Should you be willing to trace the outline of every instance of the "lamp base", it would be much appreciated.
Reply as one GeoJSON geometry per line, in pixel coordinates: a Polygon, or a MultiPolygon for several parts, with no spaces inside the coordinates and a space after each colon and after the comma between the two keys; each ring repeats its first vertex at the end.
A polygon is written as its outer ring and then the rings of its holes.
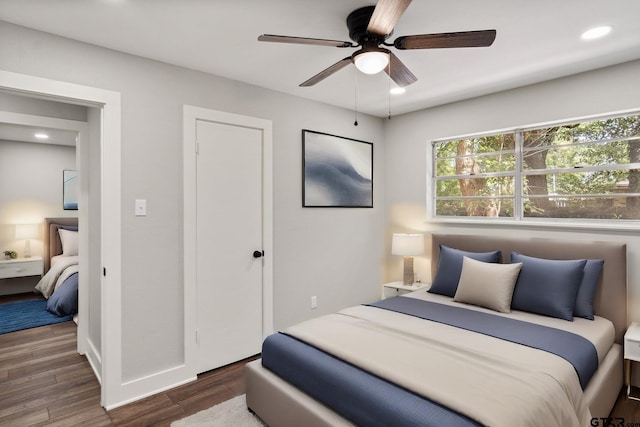
{"type": "Polygon", "coordinates": [[[407,256],[404,259],[403,282],[404,285],[412,285],[414,282],[414,261],[413,257],[407,256]]]}
{"type": "Polygon", "coordinates": [[[31,257],[31,252],[30,241],[28,238],[26,241],[25,239],[24,257],[27,258],[31,257]]]}

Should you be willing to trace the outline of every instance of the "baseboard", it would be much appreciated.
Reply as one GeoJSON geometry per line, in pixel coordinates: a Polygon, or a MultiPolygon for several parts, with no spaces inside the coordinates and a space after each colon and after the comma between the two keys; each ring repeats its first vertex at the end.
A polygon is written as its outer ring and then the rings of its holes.
{"type": "Polygon", "coordinates": [[[87,349],[86,350],[85,355],[98,381],[102,384],[102,362],[101,357],[99,353],[91,340],[87,339],[86,344],[87,349]]]}
{"type": "Polygon", "coordinates": [[[197,375],[193,375],[191,371],[187,370],[185,364],[177,367],[173,368],[141,378],[129,381],[122,384],[120,388],[120,398],[114,403],[109,404],[104,408],[108,411],[156,394],[188,383],[197,380],[197,375]]]}

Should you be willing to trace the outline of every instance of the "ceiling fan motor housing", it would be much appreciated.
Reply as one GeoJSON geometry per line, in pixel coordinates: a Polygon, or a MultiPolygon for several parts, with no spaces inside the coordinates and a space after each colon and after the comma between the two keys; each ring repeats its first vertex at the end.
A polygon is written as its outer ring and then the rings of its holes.
{"type": "Polygon", "coordinates": [[[376,44],[381,43],[393,33],[383,36],[381,35],[368,33],[367,28],[376,6],[368,6],[366,7],[360,8],[354,11],[349,14],[346,21],[349,32],[350,39],[361,45],[364,45],[375,40],[376,44]]]}

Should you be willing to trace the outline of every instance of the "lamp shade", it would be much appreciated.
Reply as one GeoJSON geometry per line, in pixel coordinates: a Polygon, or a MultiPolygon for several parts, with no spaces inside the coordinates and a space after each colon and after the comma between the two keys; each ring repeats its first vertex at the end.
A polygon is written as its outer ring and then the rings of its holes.
{"type": "Polygon", "coordinates": [[[424,234],[406,234],[394,233],[392,239],[392,254],[395,255],[409,256],[422,255],[424,252],[424,234]]]}
{"type": "Polygon", "coordinates": [[[15,227],[15,240],[35,239],[39,237],[39,224],[17,224],[15,227]]]}

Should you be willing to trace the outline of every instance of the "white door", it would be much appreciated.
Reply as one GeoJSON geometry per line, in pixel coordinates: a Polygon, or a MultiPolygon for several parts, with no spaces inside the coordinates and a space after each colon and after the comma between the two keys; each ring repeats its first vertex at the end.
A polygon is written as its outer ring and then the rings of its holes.
{"type": "Polygon", "coordinates": [[[196,225],[196,279],[197,317],[198,373],[210,370],[256,354],[260,352],[262,339],[262,300],[263,296],[262,275],[262,257],[256,257],[262,250],[262,220],[263,216],[262,195],[262,176],[263,144],[262,131],[252,128],[201,120],[196,121],[196,136],[198,147],[196,165],[196,225]]]}

